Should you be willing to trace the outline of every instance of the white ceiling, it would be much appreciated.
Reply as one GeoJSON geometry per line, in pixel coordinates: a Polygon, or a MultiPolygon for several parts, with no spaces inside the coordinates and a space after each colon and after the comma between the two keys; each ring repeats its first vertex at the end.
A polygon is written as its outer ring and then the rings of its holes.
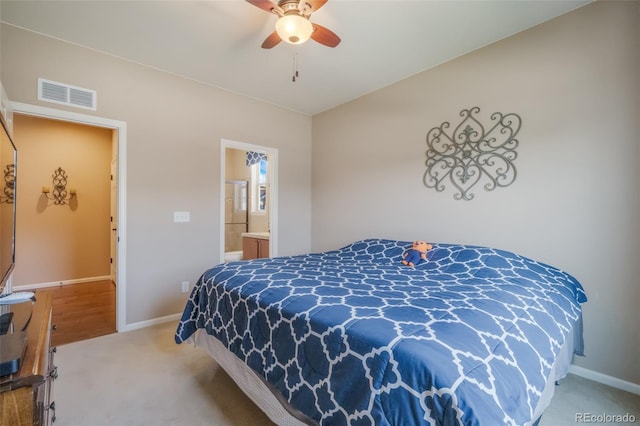
{"type": "Polygon", "coordinates": [[[332,0],[311,16],[311,20],[332,30],[342,38],[341,44],[333,50],[313,41],[297,46],[281,43],[269,51],[261,48],[262,41],[273,31],[276,17],[242,0],[212,0],[202,1],[180,0],[43,1],[1,0],[1,17],[4,22],[67,41],[309,115],[313,115],[349,101],[587,4],[592,0],[456,0],[440,1],[418,0],[332,0]],[[294,57],[297,63],[300,77],[293,83],[294,57]]]}

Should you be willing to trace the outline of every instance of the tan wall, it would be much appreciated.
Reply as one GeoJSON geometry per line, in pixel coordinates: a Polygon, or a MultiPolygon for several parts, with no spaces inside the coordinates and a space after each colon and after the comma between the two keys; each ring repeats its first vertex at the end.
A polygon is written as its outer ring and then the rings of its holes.
{"type": "Polygon", "coordinates": [[[110,274],[109,257],[110,245],[110,166],[112,147],[112,130],[20,115],[14,115],[14,128],[16,145],[18,152],[16,255],[17,262],[13,278],[13,288],[25,285],[106,276],[110,274]],[[73,188],[77,190],[77,197],[64,205],[56,205],[42,194],[42,186],[48,187],[53,191],[52,175],[59,166],[67,173],[67,191],[73,188]]]}
{"type": "Polygon", "coordinates": [[[181,281],[195,282],[204,270],[219,262],[221,242],[220,227],[220,140],[225,139],[278,149],[278,216],[278,254],[285,255],[307,252],[310,248],[311,196],[311,117],[296,113],[206,85],[135,64],[104,54],[7,25],[1,23],[2,63],[2,82],[10,100],[98,116],[125,122],[127,126],[126,173],[126,295],[125,321],[127,325],[175,314],[182,311],[188,294],[181,293],[181,281]],[[37,81],[39,77],[97,91],[97,111],[88,111],[37,101],[37,81]],[[190,211],[190,223],[173,223],[173,211],[190,211]]]}
{"type": "Polygon", "coordinates": [[[589,300],[584,306],[586,357],[575,360],[581,367],[640,384],[640,316],[638,312],[640,296],[640,132],[640,2],[597,2],[322,114],[313,117],[313,250],[330,249],[360,238],[376,237],[487,245],[516,251],[568,270],[584,284],[589,300]],[[422,178],[425,171],[426,133],[446,120],[455,128],[461,109],[478,106],[485,121],[492,112],[518,112],[523,121],[516,164],[518,175],[513,185],[487,193],[479,186],[472,201],[454,201],[451,183],[443,193],[424,187],[422,178]]]}
{"type": "Polygon", "coordinates": [[[250,169],[246,165],[246,151],[238,149],[227,148],[225,151],[226,160],[225,171],[227,180],[244,180],[249,181],[250,177],[250,169]]]}

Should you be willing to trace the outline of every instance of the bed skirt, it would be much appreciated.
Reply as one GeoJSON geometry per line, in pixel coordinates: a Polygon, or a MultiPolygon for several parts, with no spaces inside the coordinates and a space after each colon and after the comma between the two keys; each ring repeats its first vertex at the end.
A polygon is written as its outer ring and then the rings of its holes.
{"type": "Polygon", "coordinates": [[[208,334],[203,330],[199,330],[186,341],[192,343],[197,347],[201,348],[219,364],[245,394],[276,424],[282,426],[296,426],[315,425],[316,423],[299,411],[289,405],[282,396],[231,352],[216,338],[208,334]]]}

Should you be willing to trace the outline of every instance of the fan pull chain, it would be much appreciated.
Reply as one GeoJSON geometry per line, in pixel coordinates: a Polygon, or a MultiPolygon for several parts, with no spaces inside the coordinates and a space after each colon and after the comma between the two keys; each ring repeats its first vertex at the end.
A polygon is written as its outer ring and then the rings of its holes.
{"type": "Polygon", "coordinates": [[[292,82],[294,82],[294,84],[299,76],[297,61],[297,53],[295,53],[293,59],[293,71],[292,82]]]}

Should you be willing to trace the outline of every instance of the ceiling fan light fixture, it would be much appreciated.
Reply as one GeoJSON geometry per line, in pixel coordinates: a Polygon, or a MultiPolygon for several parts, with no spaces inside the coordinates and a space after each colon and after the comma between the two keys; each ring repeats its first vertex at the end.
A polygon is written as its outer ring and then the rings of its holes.
{"type": "Polygon", "coordinates": [[[308,40],[313,32],[313,26],[309,20],[297,14],[289,14],[279,18],[276,24],[276,32],[282,40],[291,44],[298,44],[303,43],[308,40]]]}

